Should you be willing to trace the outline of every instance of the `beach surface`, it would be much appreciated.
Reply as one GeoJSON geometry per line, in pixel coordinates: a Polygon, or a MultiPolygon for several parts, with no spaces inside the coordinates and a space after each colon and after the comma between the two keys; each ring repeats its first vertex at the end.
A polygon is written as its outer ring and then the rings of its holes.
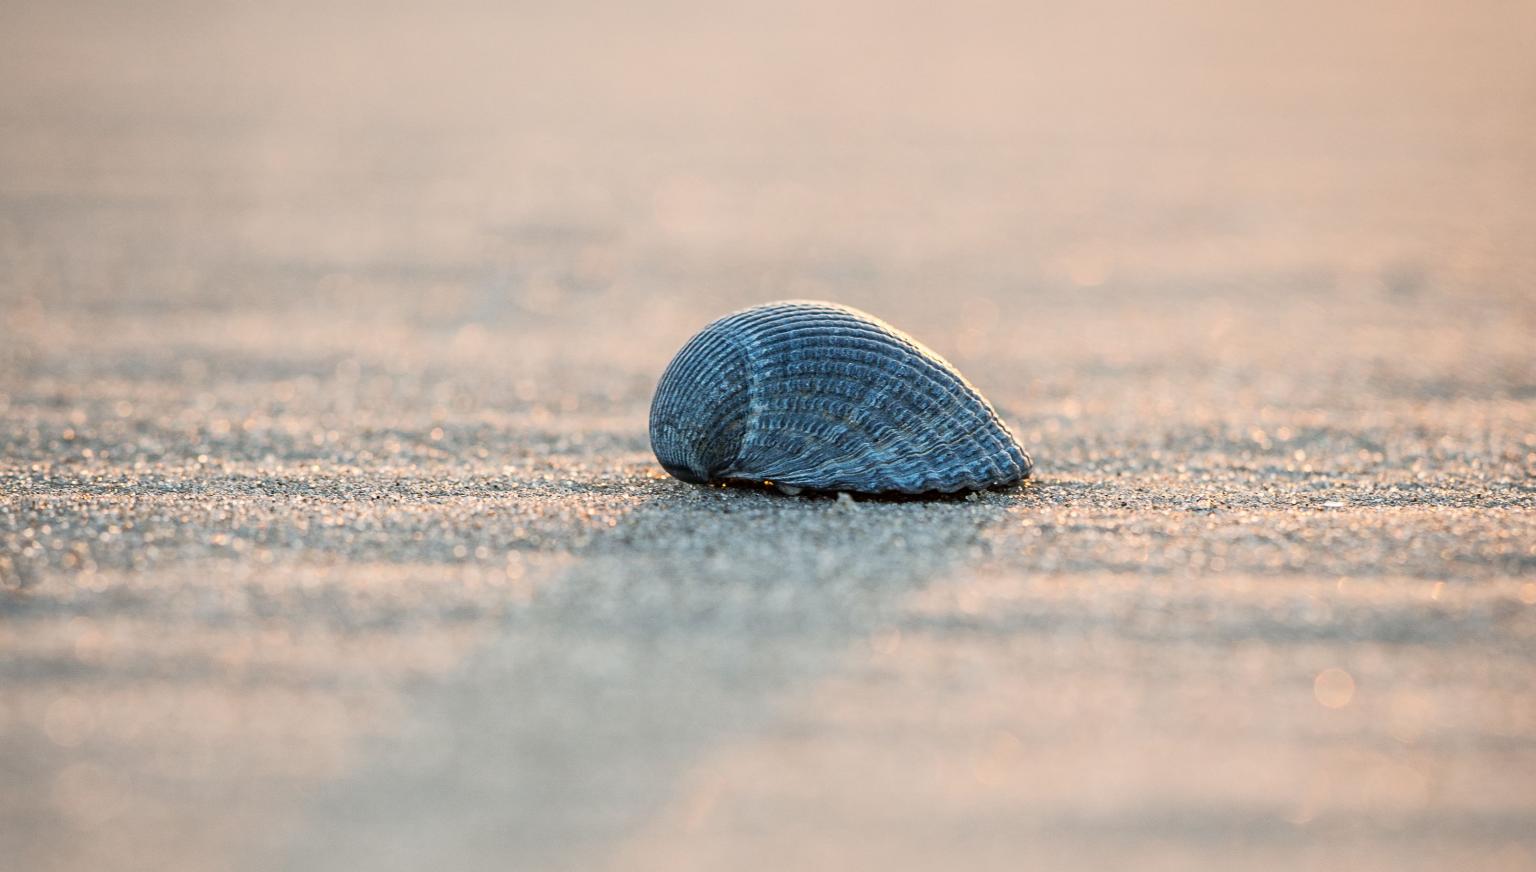
{"type": "Polygon", "coordinates": [[[1536,5],[1145,3],[790,6],[572,5],[329,3],[6,3],[0,24],[0,868],[23,870],[473,870],[1536,869],[1536,5]],[[672,353],[713,318],[756,302],[829,299],[874,312],[943,354],[989,397],[1037,461],[1026,487],[938,501],[844,501],[685,485],[664,475],[646,442],[649,395],[672,353]]]}

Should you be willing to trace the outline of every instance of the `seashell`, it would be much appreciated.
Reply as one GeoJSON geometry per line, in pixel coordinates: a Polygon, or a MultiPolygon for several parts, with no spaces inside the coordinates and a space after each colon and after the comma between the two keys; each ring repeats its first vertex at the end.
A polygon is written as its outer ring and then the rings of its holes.
{"type": "Polygon", "coordinates": [[[1016,484],[1029,475],[1033,462],[986,400],[952,365],[911,337],[875,317],[849,307],[824,302],[790,301],[756,306],[719,319],[691,339],[672,360],[660,380],[651,404],[649,430],[654,454],[670,474],[688,483],[764,483],[794,494],[802,490],[910,494],[961,491],[1016,484]]]}

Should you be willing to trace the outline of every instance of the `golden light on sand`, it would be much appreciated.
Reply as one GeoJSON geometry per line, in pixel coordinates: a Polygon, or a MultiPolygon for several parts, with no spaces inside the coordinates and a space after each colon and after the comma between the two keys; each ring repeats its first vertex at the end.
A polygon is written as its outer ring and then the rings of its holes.
{"type": "Polygon", "coordinates": [[[120,782],[107,771],[94,764],[79,762],[65,766],[54,779],[50,796],[54,805],[75,826],[93,826],[104,822],[117,815],[129,798],[120,782]]]}
{"type": "Polygon", "coordinates": [[[875,654],[883,656],[894,656],[900,649],[902,642],[902,633],[900,629],[895,627],[890,627],[875,631],[869,638],[869,646],[875,654]]]}
{"type": "MultiPolygon", "coordinates": [[[[1536,669],[1536,491],[1536,394],[1529,391],[1536,66],[1536,3],[1185,3],[757,4],[231,3],[0,4],[0,869],[442,868],[701,870],[1168,867],[1536,869],[1536,669]],[[1038,463],[1028,485],[955,497],[878,500],[805,492],[782,466],[712,488],[679,481],[656,458],[648,415],[669,360],[710,322],[755,304],[800,298],[851,304],[907,329],[970,378],[1038,463]]],[[[958,449],[964,416],[924,401],[911,417],[935,455],[958,449]]],[[[829,351],[850,400],[871,361],[829,351]]]]}
{"type": "Polygon", "coordinates": [[[84,701],[72,696],[61,696],[49,704],[43,720],[43,731],[56,746],[71,748],[80,745],[93,731],[95,727],[94,713],[84,701]]]}
{"type": "Polygon", "coordinates": [[[994,785],[1005,781],[1023,756],[1023,745],[1016,735],[1006,730],[997,730],[992,734],[980,753],[973,759],[973,774],[976,781],[984,785],[994,785]]]}
{"type": "Polygon", "coordinates": [[[1068,254],[1057,259],[1056,268],[1074,285],[1081,288],[1093,288],[1101,286],[1112,276],[1113,264],[1103,253],[1095,251],[1085,251],[1068,254]]]}
{"type": "Polygon", "coordinates": [[[1355,681],[1349,673],[1339,668],[1329,668],[1319,672],[1314,681],[1314,696],[1318,703],[1329,708],[1343,708],[1351,702],[1355,693],[1355,681]]]}

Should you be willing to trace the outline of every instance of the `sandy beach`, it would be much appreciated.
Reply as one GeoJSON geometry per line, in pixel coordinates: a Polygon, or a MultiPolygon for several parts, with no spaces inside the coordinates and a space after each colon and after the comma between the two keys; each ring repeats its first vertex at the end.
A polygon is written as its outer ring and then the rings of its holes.
{"type": "Polygon", "coordinates": [[[778,7],[583,4],[544,10],[330,1],[321,4],[9,3],[0,15],[0,859],[4,870],[473,870],[1536,869],[1536,8],[1528,4],[1149,4],[778,7]],[[838,300],[886,318],[947,357],[991,399],[1037,462],[1026,487],[938,501],[843,501],[687,485],[665,476],[646,442],[650,391],[676,349],[720,314],[787,298],[838,300]]]}

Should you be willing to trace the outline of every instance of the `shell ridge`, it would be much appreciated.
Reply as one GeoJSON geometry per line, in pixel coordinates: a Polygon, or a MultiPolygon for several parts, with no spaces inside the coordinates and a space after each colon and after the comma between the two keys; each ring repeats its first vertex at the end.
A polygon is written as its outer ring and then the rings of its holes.
{"type": "Polygon", "coordinates": [[[751,369],[738,355],[729,354],[730,336],[706,329],[685,345],[664,372],[653,403],[650,427],[653,451],[668,471],[676,475],[679,468],[686,469],[694,478],[707,481],[715,461],[703,455],[735,454],[721,444],[729,441],[733,430],[728,414],[729,402],[741,394],[744,380],[731,378],[738,372],[744,375],[751,369]],[[707,386],[716,415],[702,420],[687,414],[686,403],[697,400],[683,388],[694,385],[707,386]]]}
{"type": "MultiPolygon", "coordinates": [[[[819,462],[812,456],[807,458],[805,449],[821,446],[841,447],[848,441],[845,436],[871,432],[864,428],[852,428],[844,418],[829,416],[822,407],[812,405],[798,410],[802,413],[813,412],[831,428],[838,428],[842,432],[830,439],[820,430],[801,428],[801,434],[810,437],[794,441],[792,450],[780,449],[769,453],[752,447],[743,453],[742,464],[730,470],[733,477],[749,480],[768,479],[798,485],[830,478],[840,484],[851,484],[862,478],[884,482],[899,487],[921,490],[946,489],[957,483],[973,482],[978,476],[975,459],[977,454],[962,432],[953,440],[934,446],[919,446],[903,440],[892,443],[872,437],[866,443],[873,451],[869,462],[859,466],[840,470],[837,452],[830,452],[819,462]],[[955,457],[964,456],[971,459],[956,471],[959,475],[902,476],[899,470],[910,462],[937,454],[955,457]]],[[[995,467],[983,453],[983,471],[995,467]]],[[[996,469],[998,473],[1010,477],[1004,470],[996,469]]]]}
{"type": "MultiPolygon", "coordinates": [[[[737,477],[753,480],[764,479],[785,481],[796,485],[799,480],[818,471],[826,462],[807,462],[800,451],[789,451],[769,443],[761,446],[754,444],[745,450],[733,470],[737,477]]],[[[821,405],[813,402],[792,409],[802,417],[815,417],[828,424],[827,433],[801,427],[795,433],[802,438],[794,440],[793,447],[797,449],[821,446],[841,448],[848,443],[856,443],[859,435],[873,437],[868,430],[842,417],[834,417],[821,405]],[[833,428],[838,428],[839,437],[827,438],[833,428]]],[[[777,426],[764,427],[763,423],[777,420],[770,413],[759,418],[759,426],[753,435],[761,435],[765,430],[774,433],[781,433],[788,428],[777,426]]],[[[804,394],[806,398],[814,400],[816,395],[804,394]]]]}
{"type": "MultiPolygon", "coordinates": [[[[967,458],[961,473],[969,477],[979,460],[981,468],[1010,479],[1019,476],[1017,459],[1000,443],[1012,433],[995,433],[987,425],[996,422],[995,409],[952,368],[934,365],[937,355],[929,351],[928,358],[911,352],[927,350],[903,335],[890,336],[868,329],[868,325],[853,320],[853,329],[839,332],[836,338],[845,344],[853,333],[869,344],[865,347],[891,359],[894,345],[912,359],[902,361],[926,382],[923,400],[937,405],[938,409],[920,408],[909,400],[906,392],[887,392],[882,398],[882,411],[895,422],[901,420],[900,410],[891,409],[893,396],[910,412],[927,414],[941,426],[910,433],[896,426],[890,429],[902,437],[885,446],[885,440],[871,440],[881,448],[885,465],[942,453],[947,459],[967,458]],[[991,455],[1001,452],[1010,461],[1008,470],[991,455]],[[972,412],[962,420],[955,419],[957,410],[972,412]],[[967,400],[980,407],[981,414],[967,408],[967,400]]],[[[770,316],[759,319],[771,325],[753,346],[759,350],[771,339],[777,353],[765,360],[784,364],[786,372],[778,376],[777,381],[795,384],[793,376],[810,367],[794,368],[795,354],[808,350],[793,340],[806,335],[814,337],[825,319],[814,319],[809,325],[770,316]]],[[[752,469],[750,477],[790,479],[799,475],[819,475],[829,471],[825,462],[805,470],[787,467],[752,469]]],[[[849,427],[849,418],[828,418],[820,405],[812,405],[816,412],[833,426],[849,427]]],[[[763,392],[763,376],[754,377],[757,393],[763,392]]],[[[859,365],[844,361],[844,369],[859,369],[859,365]]],[[[865,470],[870,473],[886,472],[872,465],[865,470]]],[[[804,412],[806,408],[790,406],[786,411],[804,412]]],[[[831,440],[840,448],[844,439],[831,440]]],[[[849,373],[835,372],[841,378],[849,373]]],[[[738,466],[738,472],[750,472],[738,466]]]]}
{"type": "Polygon", "coordinates": [[[875,317],[840,304],[798,301],[755,306],[717,319],[689,341],[666,369],[653,399],[650,424],[652,446],[663,466],[684,480],[765,479],[821,490],[944,492],[1014,483],[1029,475],[1034,462],[988,400],[946,359],[904,332],[875,317]]]}

